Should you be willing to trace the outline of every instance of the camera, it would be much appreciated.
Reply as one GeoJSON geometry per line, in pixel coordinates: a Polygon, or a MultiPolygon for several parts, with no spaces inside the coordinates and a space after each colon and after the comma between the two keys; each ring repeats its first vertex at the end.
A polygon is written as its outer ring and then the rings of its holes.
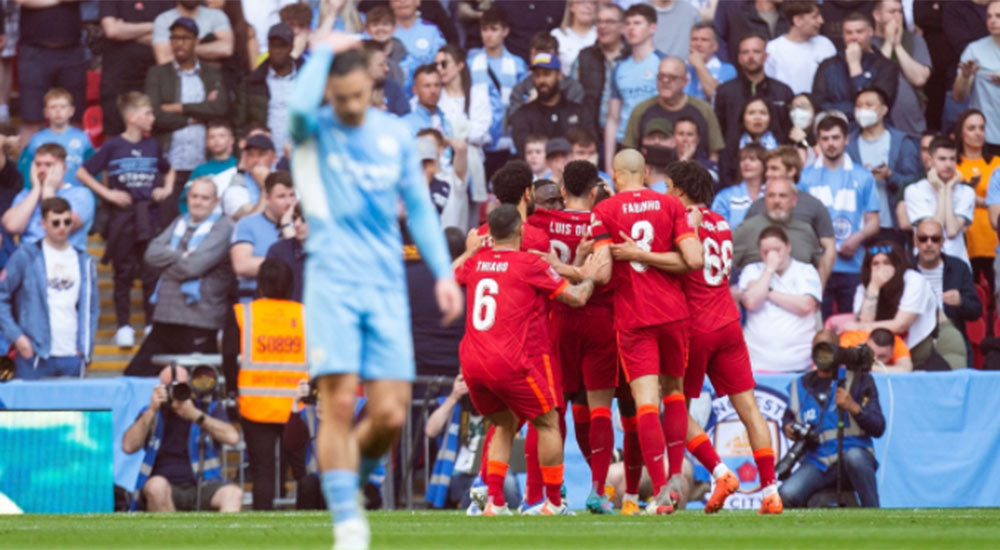
{"type": "Polygon", "coordinates": [[[793,432],[797,435],[798,439],[775,467],[775,474],[777,479],[784,481],[790,474],[792,469],[801,459],[807,450],[818,443],[819,439],[819,435],[816,431],[815,426],[809,425],[804,425],[796,422],[792,426],[793,432]]]}
{"type": "Polygon", "coordinates": [[[871,370],[874,360],[874,351],[866,344],[845,348],[826,342],[818,342],[812,347],[812,359],[818,369],[828,371],[840,365],[844,365],[849,370],[856,372],[866,372],[871,370]]]}
{"type": "Polygon", "coordinates": [[[180,403],[191,398],[192,394],[192,388],[190,384],[186,382],[177,381],[177,376],[176,365],[171,364],[171,381],[166,387],[168,402],[175,402],[180,403]]]}

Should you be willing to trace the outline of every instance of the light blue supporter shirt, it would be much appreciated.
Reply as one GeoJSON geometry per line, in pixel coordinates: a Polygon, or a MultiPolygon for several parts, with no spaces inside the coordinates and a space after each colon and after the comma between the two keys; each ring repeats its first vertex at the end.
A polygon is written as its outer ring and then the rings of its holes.
{"type": "Polygon", "coordinates": [[[314,263],[329,281],[406,291],[402,254],[403,246],[398,222],[400,198],[405,205],[409,230],[424,260],[438,279],[452,277],[451,262],[436,209],[432,204],[410,128],[397,118],[373,107],[367,109],[363,123],[358,127],[343,125],[329,105],[322,105],[327,76],[335,55],[327,45],[319,45],[301,69],[289,104],[290,118],[289,128],[294,144],[292,166],[296,185],[310,229],[306,244],[307,262],[314,263]]]}
{"type": "MultiPolygon", "coordinates": [[[[734,66],[728,63],[722,62],[717,56],[713,56],[706,64],[706,68],[715,80],[720,84],[733,80],[737,76],[737,72],[734,66]]],[[[697,73],[689,62],[686,62],[687,70],[689,78],[689,82],[684,91],[688,95],[692,96],[705,101],[711,102],[711,99],[706,97],[701,87],[697,73]]]]}
{"type": "MultiPolygon", "coordinates": [[[[263,211],[241,218],[236,224],[231,237],[230,247],[243,242],[253,245],[253,257],[266,257],[268,249],[281,238],[276,223],[265,216],[263,211]]],[[[256,279],[240,276],[238,280],[238,287],[242,301],[252,299],[252,295],[256,290],[257,284],[256,279]]]]}
{"type": "MultiPolygon", "coordinates": [[[[67,183],[56,192],[56,196],[63,198],[70,204],[71,211],[79,216],[84,224],[78,229],[69,234],[68,241],[73,247],[87,251],[86,240],[93,221],[95,209],[95,203],[93,195],[90,190],[83,186],[73,185],[67,183]]],[[[41,222],[41,200],[39,200],[20,239],[20,244],[30,244],[41,240],[45,235],[41,222]]],[[[32,190],[24,189],[15,196],[10,207],[17,206],[23,202],[32,190]]]]}
{"type": "Polygon", "coordinates": [[[619,143],[623,141],[626,128],[632,111],[635,106],[657,94],[657,76],[662,54],[654,50],[651,54],[641,61],[636,61],[632,55],[618,62],[613,72],[611,88],[611,98],[621,100],[622,104],[617,135],[616,139],[619,143]]]}
{"type": "Polygon", "coordinates": [[[63,132],[56,132],[47,127],[35,133],[19,157],[17,166],[23,177],[25,189],[30,187],[30,170],[37,148],[45,143],[55,143],[61,145],[66,151],[66,170],[63,180],[68,183],[75,185],[82,185],[76,177],[77,169],[94,154],[95,150],[88,135],[82,130],[69,125],[63,132]]]}
{"type": "Polygon", "coordinates": [[[864,254],[864,247],[860,245],[852,258],[844,258],[839,252],[842,243],[849,236],[860,231],[864,224],[864,214],[870,212],[878,212],[880,208],[877,187],[871,172],[853,163],[845,152],[842,166],[836,170],[828,170],[823,164],[823,157],[818,158],[814,164],[805,168],[798,184],[799,192],[808,192],[821,201],[829,211],[834,229],[835,245],[838,252],[833,269],[835,273],[860,273],[864,254]]]}
{"type": "Polygon", "coordinates": [[[739,184],[727,187],[719,191],[712,202],[711,209],[725,218],[730,226],[734,231],[744,220],[747,212],[755,200],[764,198],[765,192],[765,185],[761,186],[757,197],[751,197],[746,183],[742,180],[739,184]]]}
{"type": "Polygon", "coordinates": [[[445,39],[438,28],[422,19],[418,19],[408,30],[398,24],[393,36],[401,41],[410,55],[414,57],[418,66],[433,63],[438,50],[446,44],[445,39]]]}
{"type": "MultiPolygon", "coordinates": [[[[1000,175],[995,170],[991,177],[988,185],[986,197],[986,203],[987,207],[995,205],[1000,205],[1000,175]]],[[[1000,255],[1000,245],[998,245],[997,250],[998,255],[1000,255]]]]}

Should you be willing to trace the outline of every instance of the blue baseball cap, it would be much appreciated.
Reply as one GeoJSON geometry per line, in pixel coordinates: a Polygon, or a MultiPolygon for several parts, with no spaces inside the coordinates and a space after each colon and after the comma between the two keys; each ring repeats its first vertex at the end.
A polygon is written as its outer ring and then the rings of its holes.
{"type": "Polygon", "coordinates": [[[561,70],[561,65],[558,56],[553,53],[547,52],[539,52],[532,58],[531,68],[543,68],[557,70],[561,70]]]}
{"type": "Polygon", "coordinates": [[[196,36],[199,36],[199,31],[198,26],[194,19],[187,17],[179,17],[170,25],[169,30],[172,30],[176,27],[180,27],[190,32],[196,36]]]}

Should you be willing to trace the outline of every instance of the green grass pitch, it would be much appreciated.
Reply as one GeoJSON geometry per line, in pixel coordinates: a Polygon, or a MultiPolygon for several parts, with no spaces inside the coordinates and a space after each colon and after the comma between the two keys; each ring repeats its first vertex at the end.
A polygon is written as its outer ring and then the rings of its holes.
{"type": "MultiPolygon", "coordinates": [[[[779,517],[758,517],[754,512],[725,512],[712,516],[690,510],[666,517],[595,516],[583,513],[572,517],[541,517],[469,518],[457,512],[382,512],[370,514],[373,536],[372,547],[401,549],[488,548],[600,549],[735,548],[763,548],[774,550],[789,548],[841,548],[853,550],[867,548],[947,549],[1000,547],[1000,509],[972,509],[870,510],[866,509],[790,511],[779,517]]],[[[170,515],[33,515],[0,517],[0,549],[74,548],[165,548],[170,550],[236,548],[329,548],[333,541],[327,513],[246,513],[232,515],[181,513],[170,515]]]]}

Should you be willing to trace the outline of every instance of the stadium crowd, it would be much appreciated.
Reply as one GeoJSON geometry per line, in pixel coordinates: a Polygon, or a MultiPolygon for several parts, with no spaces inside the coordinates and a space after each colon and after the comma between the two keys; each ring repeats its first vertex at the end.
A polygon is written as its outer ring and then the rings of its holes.
{"type": "MultiPolygon", "coordinates": [[[[464,261],[494,229],[493,211],[502,235],[541,256],[571,281],[600,280],[600,243],[590,211],[618,192],[643,188],[684,197],[712,218],[719,240],[703,241],[704,258],[682,258],[711,284],[727,284],[754,373],[806,373],[813,369],[812,342],[831,328],[845,347],[867,342],[887,372],[955,369],[990,364],[980,343],[994,334],[1000,151],[1000,2],[984,0],[731,0],[582,0],[523,2],[512,0],[169,0],[120,1],[0,0],[0,266],[0,331],[15,360],[17,378],[83,376],[93,356],[100,307],[95,263],[111,262],[117,347],[140,345],[123,374],[160,377],[162,384],[124,442],[128,452],[148,449],[138,489],[151,511],[200,506],[238,510],[239,490],[217,481],[196,497],[189,489],[200,467],[208,479],[218,479],[217,455],[201,467],[195,460],[202,427],[219,444],[238,441],[222,409],[201,412],[167,396],[165,387],[188,376],[152,364],[156,354],[221,353],[228,386],[240,402],[242,431],[251,454],[255,509],[270,509],[274,496],[274,444],[284,438],[300,442],[288,454],[299,481],[316,468],[307,443],[315,433],[315,404],[304,404],[305,352],[283,348],[273,353],[301,356],[300,367],[271,394],[248,374],[258,353],[245,346],[255,316],[302,317],[289,303],[303,300],[306,223],[293,177],[320,177],[296,165],[315,151],[293,148],[290,114],[293,85],[310,53],[310,32],[319,28],[359,34],[376,87],[372,105],[402,119],[412,131],[425,180],[462,280],[464,261]],[[132,327],[131,288],[140,279],[146,327],[132,327]],[[101,260],[87,252],[88,236],[98,234],[106,246],[101,260]],[[96,102],[87,99],[92,74],[100,78],[96,102]]],[[[470,486],[481,510],[507,477],[507,465],[476,458],[481,439],[492,441],[461,377],[443,394],[425,429],[442,449],[427,499],[435,506],[467,504],[470,486]]],[[[434,278],[410,239],[403,248],[418,374],[456,376],[465,326],[442,327],[433,294],[434,278]]],[[[565,374],[552,399],[571,410],[579,445],[595,472],[596,510],[610,510],[604,485],[612,456],[589,451],[611,428],[612,385],[565,374]]],[[[685,447],[712,473],[724,501],[731,477],[697,427],[670,431],[664,419],[659,456],[666,448],[668,472],[649,472],[654,495],[679,475],[685,447]]],[[[528,432],[526,509],[559,499],[553,467],[541,457],[559,426],[539,424],[528,432]]],[[[559,304],[552,331],[605,339],[610,356],[575,357],[572,361],[617,363],[613,327],[584,326],[593,303],[577,314],[559,304]]],[[[634,231],[613,244],[609,260],[646,266],[653,236],[634,231]]],[[[869,448],[881,417],[838,395],[838,405],[859,415],[858,447],[869,448]]],[[[644,406],[661,407],[635,398],[638,411],[621,411],[627,454],[637,455],[644,406]]],[[[771,444],[751,434],[763,487],[774,481],[771,444]]],[[[702,391],[679,384],[663,393],[665,416],[702,391]]],[[[593,350],[571,340],[556,342],[555,362],[593,350]]],[[[486,323],[479,288],[470,286],[470,326],[486,323]]],[[[634,462],[625,461],[626,501],[638,494],[634,462]]],[[[613,299],[591,284],[578,307],[590,297],[610,309],[613,299]]],[[[871,485],[855,483],[864,505],[878,505],[871,485]]]]}

